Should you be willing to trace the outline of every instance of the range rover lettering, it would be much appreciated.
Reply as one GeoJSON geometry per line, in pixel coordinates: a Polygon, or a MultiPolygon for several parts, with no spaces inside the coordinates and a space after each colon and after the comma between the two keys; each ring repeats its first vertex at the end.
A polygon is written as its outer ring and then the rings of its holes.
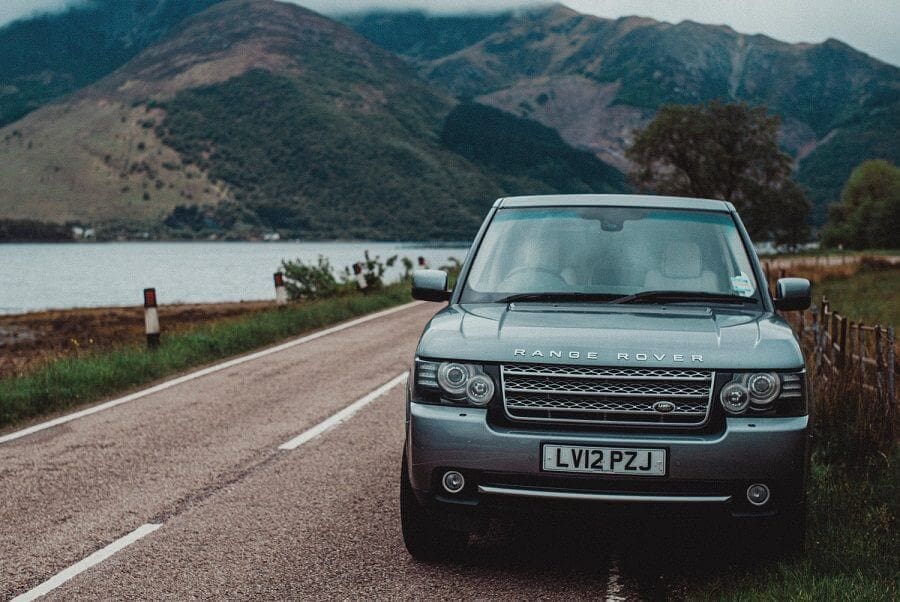
{"type": "Polygon", "coordinates": [[[417,559],[431,559],[462,550],[473,532],[483,529],[492,516],[514,517],[563,511],[589,516],[695,514],[705,519],[724,521],[786,553],[803,545],[809,420],[804,359],[793,333],[777,312],[808,308],[811,290],[807,280],[783,277],[771,294],[747,233],[733,205],[722,201],[630,195],[562,195],[498,199],[487,216],[451,291],[445,271],[423,270],[413,273],[414,298],[448,303],[427,324],[418,345],[409,383],[401,480],[401,525],[406,548],[417,559]]]}

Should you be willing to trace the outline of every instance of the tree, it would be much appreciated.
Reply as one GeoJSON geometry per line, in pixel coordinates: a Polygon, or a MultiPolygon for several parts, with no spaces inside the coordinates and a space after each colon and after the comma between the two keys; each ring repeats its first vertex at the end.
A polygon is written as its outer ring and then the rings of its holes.
{"type": "Polygon", "coordinates": [[[768,115],[764,107],[751,107],[745,104],[726,104],[715,101],[704,105],[669,105],[662,107],[647,128],[637,133],[633,144],[625,153],[635,166],[629,175],[639,189],[661,194],[725,200],[736,205],[752,237],[774,239],[777,243],[793,245],[804,241],[808,235],[806,220],[810,205],[802,191],[790,178],[792,163],[791,157],[780,151],[777,144],[779,117],[768,115]]]}
{"type": "Polygon", "coordinates": [[[848,248],[858,249],[871,248],[900,248],[900,234],[896,228],[900,215],[900,169],[887,161],[878,159],[864,162],[855,168],[849,177],[842,192],[840,202],[829,206],[829,220],[823,231],[822,239],[826,246],[843,245],[848,248]]]}

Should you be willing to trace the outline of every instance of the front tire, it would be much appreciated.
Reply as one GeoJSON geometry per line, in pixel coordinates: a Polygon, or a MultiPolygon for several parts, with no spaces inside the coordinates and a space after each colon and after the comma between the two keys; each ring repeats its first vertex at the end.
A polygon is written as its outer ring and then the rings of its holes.
{"type": "Polygon", "coordinates": [[[765,525],[761,525],[751,540],[753,544],[753,551],[756,555],[765,558],[790,559],[803,553],[805,545],[806,529],[806,510],[805,505],[800,507],[784,511],[776,518],[769,519],[765,525]]]}
{"type": "Polygon", "coordinates": [[[805,545],[806,531],[806,504],[800,507],[787,512],[775,522],[771,532],[778,556],[784,558],[789,558],[797,556],[803,553],[805,545]]]}
{"type": "Polygon", "coordinates": [[[417,499],[410,483],[406,453],[404,449],[401,472],[400,487],[400,513],[403,541],[408,552],[415,560],[424,561],[444,560],[458,555],[465,549],[468,541],[468,534],[448,529],[440,525],[438,519],[427,511],[417,499]]]}

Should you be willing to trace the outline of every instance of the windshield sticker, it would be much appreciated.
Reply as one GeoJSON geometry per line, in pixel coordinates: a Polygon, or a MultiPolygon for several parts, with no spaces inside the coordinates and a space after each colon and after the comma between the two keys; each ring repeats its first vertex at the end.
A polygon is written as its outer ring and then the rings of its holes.
{"type": "Polygon", "coordinates": [[[745,273],[741,272],[741,274],[731,278],[731,283],[733,292],[740,296],[747,297],[753,296],[755,289],[749,277],[745,273]]]}

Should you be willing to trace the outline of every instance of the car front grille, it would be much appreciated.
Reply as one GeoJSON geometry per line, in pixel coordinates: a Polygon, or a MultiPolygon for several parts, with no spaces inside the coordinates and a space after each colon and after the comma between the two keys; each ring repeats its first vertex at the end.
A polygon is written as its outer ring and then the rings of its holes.
{"type": "Polygon", "coordinates": [[[578,424],[647,425],[659,424],[689,426],[699,426],[706,422],[710,411],[714,376],[713,372],[695,369],[623,368],[529,364],[506,364],[501,367],[504,410],[509,418],[516,421],[535,421],[578,424]]]}

